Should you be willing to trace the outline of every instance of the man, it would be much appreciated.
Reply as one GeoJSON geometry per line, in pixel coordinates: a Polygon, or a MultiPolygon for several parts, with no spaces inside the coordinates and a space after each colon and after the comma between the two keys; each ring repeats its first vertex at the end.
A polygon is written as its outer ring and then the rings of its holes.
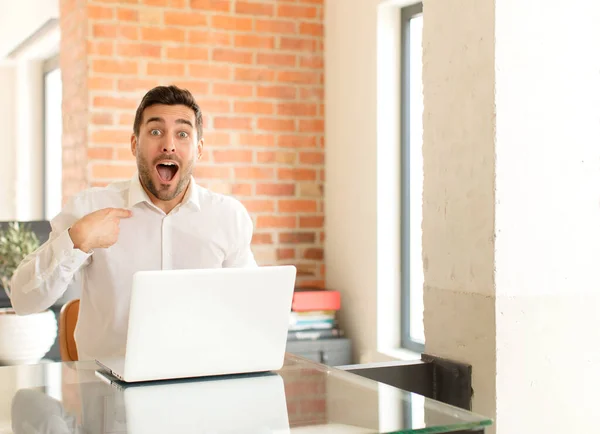
{"type": "MultiPolygon", "coordinates": [[[[92,188],[77,194],[51,222],[52,229],[49,240],[35,252],[25,258],[14,273],[11,284],[11,302],[17,314],[29,314],[47,309],[63,294],[76,273],[80,273],[82,284],[79,318],[75,334],[80,360],[123,356],[127,330],[130,291],[133,273],[140,270],[236,267],[255,267],[256,263],[250,248],[253,229],[251,220],[245,208],[236,199],[211,192],[197,185],[193,178],[193,170],[203,151],[202,114],[191,93],[173,86],[151,89],[143,98],[136,112],[131,139],[131,150],[137,161],[137,174],[129,181],[114,183],[104,188],[92,188]]],[[[170,288],[164,287],[164,296],[168,297],[170,288]]]]}

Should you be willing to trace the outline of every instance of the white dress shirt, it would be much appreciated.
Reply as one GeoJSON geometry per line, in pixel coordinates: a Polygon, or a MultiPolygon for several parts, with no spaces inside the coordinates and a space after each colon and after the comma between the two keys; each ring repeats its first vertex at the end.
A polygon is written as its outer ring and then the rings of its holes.
{"type": "MultiPolygon", "coordinates": [[[[136,174],[130,181],[118,182],[103,188],[91,188],[73,197],[61,212],[51,222],[52,229],[49,240],[34,253],[26,257],[14,274],[11,286],[11,299],[13,307],[19,315],[43,311],[53,305],[63,294],[76,273],[80,273],[82,289],[79,316],[75,336],[80,360],[124,356],[132,276],[136,271],[144,270],[237,267],[255,267],[256,263],[250,247],[253,229],[252,221],[243,205],[234,198],[212,192],[199,186],[192,181],[182,202],[167,215],[150,201],[136,174]],[[78,219],[92,212],[107,207],[126,208],[132,210],[132,217],[121,219],[118,242],[106,249],[97,249],[88,253],[75,249],[68,230],[78,219]]],[[[169,288],[164,288],[165,297],[169,296],[169,288]]]]}

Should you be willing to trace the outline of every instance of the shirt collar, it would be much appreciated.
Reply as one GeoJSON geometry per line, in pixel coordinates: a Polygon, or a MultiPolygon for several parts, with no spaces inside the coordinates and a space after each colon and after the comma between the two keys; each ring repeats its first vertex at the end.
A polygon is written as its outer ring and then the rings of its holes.
{"type": "MultiPolygon", "coordinates": [[[[128,196],[128,207],[131,208],[139,203],[146,202],[152,205],[152,202],[140,182],[138,172],[131,178],[128,196]]],[[[194,206],[198,209],[200,209],[200,204],[198,187],[193,177],[190,180],[190,185],[186,192],[181,204],[183,206],[188,204],[194,206]]]]}

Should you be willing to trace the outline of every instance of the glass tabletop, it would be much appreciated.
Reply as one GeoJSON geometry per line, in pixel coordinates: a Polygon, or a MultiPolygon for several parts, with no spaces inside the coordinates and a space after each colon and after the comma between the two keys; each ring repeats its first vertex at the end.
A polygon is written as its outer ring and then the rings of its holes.
{"type": "Polygon", "coordinates": [[[94,362],[54,363],[0,367],[0,433],[211,433],[244,434],[291,433],[295,434],[438,433],[482,428],[492,423],[489,419],[442,403],[343,371],[288,354],[283,368],[276,372],[196,379],[154,382],[135,385],[121,385],[112,383],[101,376],[94,362]]]}

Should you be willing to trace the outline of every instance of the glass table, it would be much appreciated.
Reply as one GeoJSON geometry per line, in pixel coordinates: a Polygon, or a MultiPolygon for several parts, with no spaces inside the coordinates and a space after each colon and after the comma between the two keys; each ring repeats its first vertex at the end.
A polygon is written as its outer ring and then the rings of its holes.
{"type": "Polygon", "coordinates": [[[275,433],[314,434],[411,433],[439,433],[470,429],[479,432],[492,423],[489,419],[436,401],[343,371],[288,354],[283,368],[277,372],[208,378],[167,381],[130,385],[117,384],[102,376],[94,362],[53,363],[0,367],[0,433],[228,433],[260,434],[275,433]]]}

